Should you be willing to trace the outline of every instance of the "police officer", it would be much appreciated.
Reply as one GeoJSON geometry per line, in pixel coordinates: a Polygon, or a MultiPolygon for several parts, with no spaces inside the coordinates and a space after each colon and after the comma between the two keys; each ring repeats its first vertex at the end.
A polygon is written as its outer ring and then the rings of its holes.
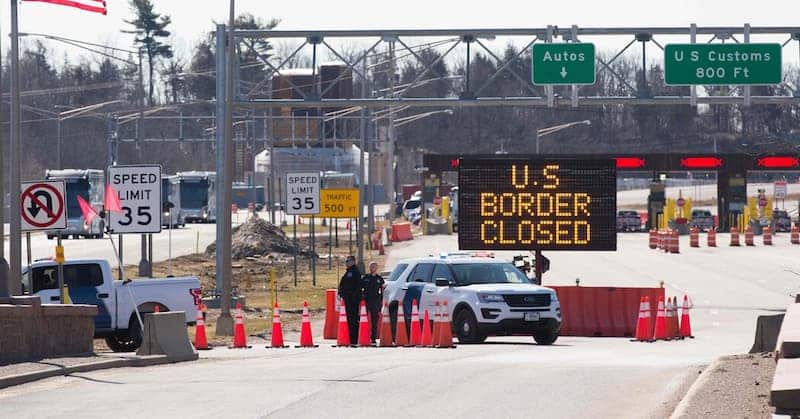
{"type": "Polygon", "coordinates": [[[344,300],[351,344],[355,344],[358,338],[359,316],[359,306],[362,296],[361,274],[355,262],[355,257],[351,255],[345,259],[346,271],[340,281],[338,289],[339,296],[344,300]]]}
{"type": "Polygon", "coordinates": [[[363,276],[361,283],[364,297],[371,322],[371,339],[374,344],[378,336],[379,316],[383,299],[383,290],[385,281],[378,273],[378,264],[372,261],[369,265],[369,273],[363,276]]]}

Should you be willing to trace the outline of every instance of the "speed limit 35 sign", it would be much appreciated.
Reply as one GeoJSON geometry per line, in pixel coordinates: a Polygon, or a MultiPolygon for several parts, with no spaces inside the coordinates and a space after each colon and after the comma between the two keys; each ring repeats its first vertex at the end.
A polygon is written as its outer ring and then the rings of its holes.
{"type": "Polygon", "coordinates": [[[286,213],[289,215],[315,215],[320,213],[320,173],[309,172],[307,173],[288,173],[286,176],[286,213]]]}
{"type": "Polygon", "coordinates": [[[108,169],[110,185],[119,196],[122,209],[121,213],[111,212],[110,217],[110,230],[114,233],[124,234],[129,233],[159,233],[161,229],[162,202],[161,179],[161,167],[157,165],[143,166],[113,166],[108,169]]]}

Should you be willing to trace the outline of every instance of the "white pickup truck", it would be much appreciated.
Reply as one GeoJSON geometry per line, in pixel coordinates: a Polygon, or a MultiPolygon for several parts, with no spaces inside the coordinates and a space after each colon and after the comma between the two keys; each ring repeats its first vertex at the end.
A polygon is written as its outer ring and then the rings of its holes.
{"type": "MultiPolygon", "coordinates": [[[[86,304],[98,306],[98,314],[95,318],[95,338],[104,338],[110,349],[116,352],[135,351],[141,344],[142,332],[134,310],[133,300],[142,314],[155,312],[155,305],[159,306],[160,311],[185,311],[187,324],[193,324],[196,319],[196,307],[202,297],[200,283],[197,277],[184,277],[130,280],[126,283],[113,279],[111,267],[106,260],[83,259],[66,261],[63,268],[65,284],[69,287],[69,296],[74,304],[86,304]]],[[[39,296],[43,304],[60,302],[58,290],[58,265],[49,259],[33,263],[30,268],[23,271],[23,290],[25,294],[39,296]]]]}

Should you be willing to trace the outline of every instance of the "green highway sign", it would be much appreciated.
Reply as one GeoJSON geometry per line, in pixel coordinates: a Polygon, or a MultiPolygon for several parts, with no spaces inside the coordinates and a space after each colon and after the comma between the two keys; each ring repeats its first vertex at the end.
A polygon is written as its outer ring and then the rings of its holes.
{"type": "Polygon", "coordinates": [[[532,46],[532,80],[534,84],[540,85],[595,84],[595,48],[593,43],[539,43],[532,46]]]}
{"type": "Polygon", "coordinates": [[[665,48],[665,82],[669,85],[767,85],[780,84],[782,79],[782,66],[781,45],[776,43],[770,44],[668,44],[665,48]]]}

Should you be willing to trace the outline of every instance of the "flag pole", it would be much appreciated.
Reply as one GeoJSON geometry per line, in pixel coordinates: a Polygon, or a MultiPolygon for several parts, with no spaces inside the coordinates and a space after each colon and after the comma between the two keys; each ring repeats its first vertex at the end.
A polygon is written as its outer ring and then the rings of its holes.
{"type": "Polygon", "coordinates": [[[132,280],[126,278],[123,263],[113,239],[113,233],[110,229],[110,219],[111,211],[104,211],[106,218],[109,221],[106,223],[107,229],[108,237],[112,246],[113,251],[118,263],[122,284],[128,289],[129,294],[137,319],[142,331],[144,331],[144,327],[140,311],[132,290],[130,286],[128,286],[132,280]]]}

